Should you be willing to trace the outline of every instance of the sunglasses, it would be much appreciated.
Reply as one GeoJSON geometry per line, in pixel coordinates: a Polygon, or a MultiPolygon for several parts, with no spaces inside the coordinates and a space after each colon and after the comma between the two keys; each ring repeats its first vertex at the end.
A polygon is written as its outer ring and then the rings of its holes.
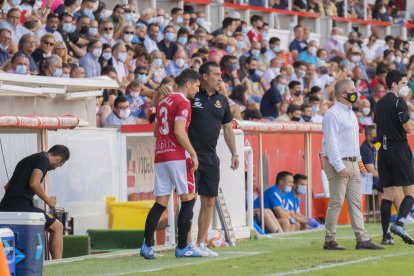
{"type": "Polygon", "coordinates": [[[46,41],[43,43],[46,45],[54,46],[55,43],[46,41]]]}
{"type": "Polygon", "coordinates": [[[134,32],[125,32],[125,34],[134,34],[134,32]]]}
{"type": "Polygon", "coordinates": [[[113,28],[104,28],[104,32],[105,31],[113,30],[113,28]]]}

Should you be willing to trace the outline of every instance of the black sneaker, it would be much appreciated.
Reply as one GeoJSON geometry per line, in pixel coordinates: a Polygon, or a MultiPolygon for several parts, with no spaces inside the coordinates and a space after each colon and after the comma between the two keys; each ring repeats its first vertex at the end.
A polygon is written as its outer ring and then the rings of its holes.
{"type": "Polygon", "coordinates": [[[397,235],[401,237],[405,243],[410,244],[414,244],[414,240],[406,231],[403,227],[395,224],[393,224],[390,228],[390,229],[392,233],[397,235]]]}
{"type": "Polygon", "coordinates": [[[382,250],[386,248],[379,246],[378,246],[373,243],[369,240],[367,241],[358,241],[356,245],[356,249],[358,250],[362,249],[375,250],[382,250]]]}
{"type": "Polygon", "coordinates": [[[394,245],[394,241],[393,238],[392,238],[390,233],[386,233],[383,237],[382,241],[381,242],[382,245],[394,245]]]}

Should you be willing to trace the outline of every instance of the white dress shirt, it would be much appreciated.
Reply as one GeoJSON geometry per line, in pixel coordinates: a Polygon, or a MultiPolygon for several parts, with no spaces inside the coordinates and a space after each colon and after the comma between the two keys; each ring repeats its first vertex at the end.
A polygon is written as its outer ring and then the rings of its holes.
{"type": "Polygon", "coordinates": [[[11,31],[11,38],[17,45],[20,39],[23,35],[29,33],[33,33],[19,23],[16,27],[13,27],[7,20],[3,20],[5,21],[0,22],[0,29],[5,28],[11,31]]]}
{"type": "MultiPolygon", "coordinates": [[[[40,42],[43,35],[47,33],[46,28],[46,26],[43,26],[43,27],[37,30],[35,34],[36,41],[37,45],[40,45],[40,42]]],[[[63,41],[63,37],[62,36],[58,31],[55,31],[52,33],[56,40],[57,41],[63,41]]]]}
{"type": "Polygon", "coordinates": [[[322,144],[323,156],[328,157],[330,163],[335,169],[338,172],[342,171],[345,167],[342,158],[349,157],[355,157],[359,160],[361,160],[359,143],[359,128],[357,119],[352,109],[341,103],[336,101],[333,107],[328,110],[324,116],[322,124],[323,132],[323,140],[322,144]]]}

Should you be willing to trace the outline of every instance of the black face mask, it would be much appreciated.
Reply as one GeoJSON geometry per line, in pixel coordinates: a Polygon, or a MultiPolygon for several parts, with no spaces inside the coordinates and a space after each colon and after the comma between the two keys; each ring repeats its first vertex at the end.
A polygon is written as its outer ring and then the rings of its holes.
{"type": "Polygon", "coordinates": [[[356,40],[352,39],[350,39],[347,41],[351,44],[357,43],[356,42],[356,40]]]}
{"type": "Polygon", "coordinates": [[[218,43],[217,46],[217,48],[224,50],[226,48],[226,44],[222,43],[218,43]]]}
{"type": "Polygon", "coordinates": [[[194,25],[192,24],[196,23],[196,19],[194,18],[190,18],[190,25],[194,25]]]}
{"type": "Polygon", "coordinates": [[[310,116],[308,116],[302,115],[302,119],[303,118],[305,122],[310,122],[312,117],[310,116]]]}
{"type": "Polygon", "coordinates": [[[266,47],[262,47],[260,51],[261,53],[262,54],[266,53],[267,49],[266,47]]]}
{"type": "Polygon", "coordinates": [[[118,17],[116,16],[112,16],[112,19],[114,23],[118,23],[120,21],[118,17]]]}
{"type": "Polygon", "coordinates": [[[354,103],[356,102],[358,98],[358,93],[356,92],[352,92],[354,93],[346,93],[346,97],[344,97],[346,100],[353,104],[354,103]]]}
{"type": "Polygon", "coordinates": [[[291,120],[297,122],[301,121],[300,120],[300,117],[293,116],[291,120]]]}
{"type": "Polygon", "coordinates": [[[80,30],[80,33],[83,34],[87,34],[89,29],[87,26],[82,26],[80,30]]]}
{"type": "Polygon", "coordinates": [[[254,73],[255,75],[256,70],[257,69],[248,69],[249,74],[253,75],[254,73]]]}
{"type": "Polygon", "coordinates": [[[297,91],[293,94],[297,97],[299,97],[302,93],[302,91],[297,91]]]}
{"type": "Polygon", "coordinates": [[[378,137],[372,137],[372,139],[370,140],[372,144],[374,144],[378,142],[378,137]]]}

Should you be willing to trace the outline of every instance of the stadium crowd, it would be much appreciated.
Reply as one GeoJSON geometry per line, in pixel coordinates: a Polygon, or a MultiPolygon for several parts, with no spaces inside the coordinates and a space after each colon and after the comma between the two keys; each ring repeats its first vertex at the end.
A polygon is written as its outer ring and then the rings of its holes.
{"type": "MultiPolygon", "coordinates": [[[[357,30],[344,35],[342,28],[334,28],[323,46],[310,38],[310,29],[299,24],[293,28],[293,39],[287,48],[282,47],[280,38],[269,35],[269,24],[259,15],[252,15],[249,22],[243,22],[238,12],[227,13],[220,29],[208,32],[205,27],[205,13],[190,6],[170,10],[145,8],[138,13],[133,4],[117,5],[110,12],[103,1],[83,0],[79,6],[76,0],[9,0],[3,2],[0,26],[0,65],[3,72],[70,78],[107,76],[119,83],[120,90],[105,90],[103,97],[98,97],[96,107],[98,126],[144,123],[151,119],[153,96],[161,85],[173,90],[175,77],[186,68],[197,70],[206,61],[213,61],[220,65],[222,72],[222,84],[219,92],[229,98],[234,119],[274,121],[322,122],[323,115],[334,102],[333,85],[337,80],[348,78],[354,81],[360,96],[354,107],[362,131],[364,126],[371,125],[376,102],[385,94],[385,75],[391,68],[406,71],[410,80],[409,86],[414,89],[414,56],[410,55],[410,44],[401,37],[380,37],[375,30],[366,40],[357,30]],[[385,39],[385,46],[376,46],[377,39],[385,39]],[[346,43],[341,43],[341,36],[348,36],[346,43]]],[[[341,2],[295,0],[293,8],[300,11],[323,12],[329,15],[341,15],[341,2]],[[335,10],[335,14],[329,14],[330,9],[335,10]]],[[[372,17],[381,20],[384,9],[393,16],[395,4],[391,1],[380,0],[373,6],[372,17]]],[[[360,18],[360,1],[348,0],[348,14],[360,18]]],[[[411,101],[411,92],[404,97],[414,118],[414,107],[411,101]]],[[[287,1],[273,0],[273,7],[287,8],[281,5],[287,1]]]]}

